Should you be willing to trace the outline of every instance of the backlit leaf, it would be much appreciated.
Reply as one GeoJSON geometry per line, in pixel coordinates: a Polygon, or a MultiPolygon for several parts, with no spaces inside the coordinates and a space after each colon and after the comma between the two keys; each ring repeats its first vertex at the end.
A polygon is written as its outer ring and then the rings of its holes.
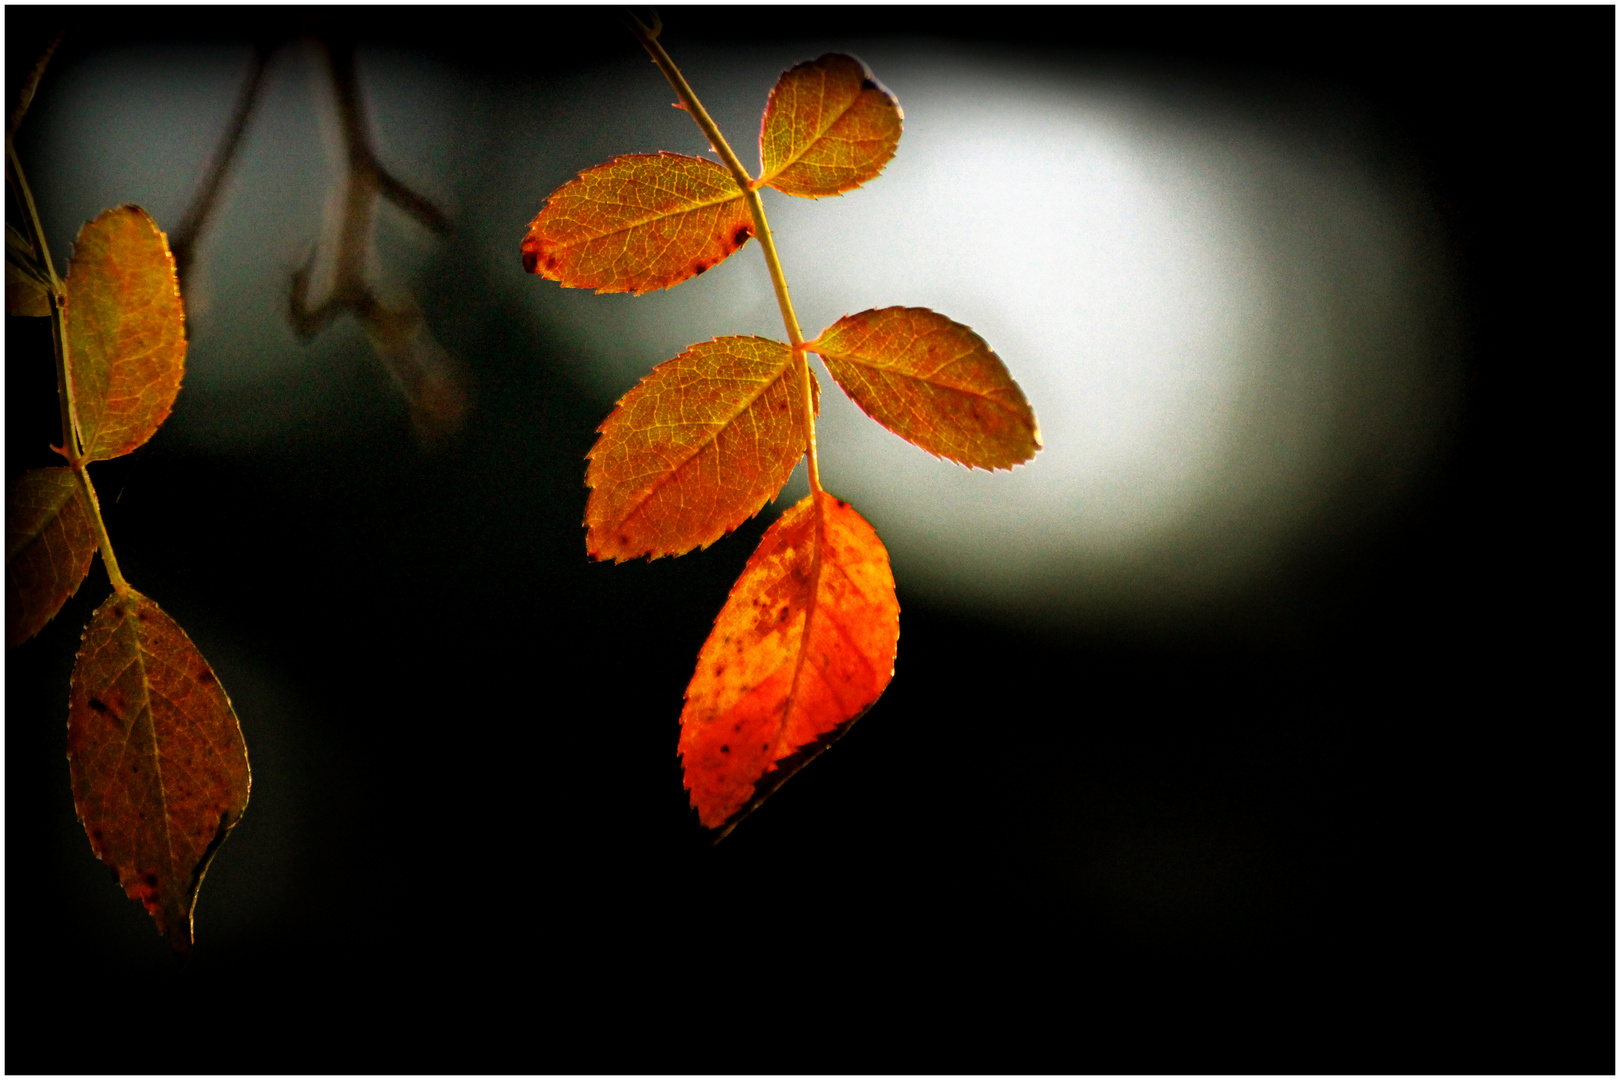
{"type": "Polygon", "coordinates": [[[143,595],[112,596],[97,610],[85,632],[72,677],[68,731],[68,752],[75,807],[98,857],[111,866],[128,896],[142,903],[175,950],[185,952],[192,943],[192,914],[201,880],[217,848],[242,815],[249,797],[250,771],[239,723],[229,700],[210,667],[177,624],[143,595]]]}
{"type": "Polygon", "coordinates": [[[74,401],[84,455],[92,461],[128,454],[152,436],[170,413],[182,380],[186,345],[183,309],[173,260],[164,234],[140,207],[122,206],[105,211],[80,230],[66,283],[65,313],[74,401]]]}
{"type": "Polygon", "coordinates": [[[770,94],[761,131],[761,182],[790,195],[815,198],[846,192],[876,177],[895,152],[901,134],[903,114],[895,98],[877,82],[862,62],[844,54],[828,54],[785,71],[770,94]]]}
{"type": "MultiPolygon", "coordinates": [[[[657,367],[621,400],[618,407],[601,426],[585,477],[591,490],[586,512],[588,554],[596,558],[621,560],[677,554],[710,544],[754,514],[782,488],[805,449],[802,392],[789,345],[767,339],[738,335],[696,345],[657,367]]],[[[819,395],[812,376],[812,395],[819,395]]]]}
{"type": "Polygon", "coordinates": [[[925,308],[892,307],[867,311],[840,319],[806,347],[821,356],[835,380],[868,415],[896,434],[935,455],[963,464],[987,469],[1004,468],[1030,460],[1041,447],[1040,431],[1031,407],[1001,361],[982,338],[967,327],[925,308]]]}
{"type": "Polygon", "coordinates": [[[871,526],[848,505],[825,493],[809,495],[771,526],[740,576],[701,651],[686,695],[679,746],[687,788],[702,825],[715,830],[732,824],[836,738],[880,696],[892,677],[899,633],[899,609],[887,553],[871,526]]]}
{"type": "Polygon", "coordinates": [[[637,294],[667,288],[709,269],[740,248],[753,233],[753,222],[743,194],[728,168],[706,159],[663,153],[651,155],[625,155],[586,171],[553,192],[521,244],[525,269],[568,287],[594,289],[599,293],[630,292],[637,294]]]}
{"type": "Polygon", "coordinates": [[[31,316],[50,316],[48,286],[33,246],[15,227],[6,224],[6,310],[8,314],[31,316]]]}
{"type": "Polygon", "coordinates": [[[8,487],[6,518],[6,632],[8,648],[16,646],[42,629],[79,587],[87,573],[97,545],[80,487],[70,468],[56,467],[29,471],[12,480],[8,487]]]}

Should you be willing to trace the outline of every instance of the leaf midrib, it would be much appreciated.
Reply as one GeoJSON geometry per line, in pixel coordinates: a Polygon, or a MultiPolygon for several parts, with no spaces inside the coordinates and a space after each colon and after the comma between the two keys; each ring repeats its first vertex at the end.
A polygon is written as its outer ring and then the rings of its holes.
{"type": "Polygon", "coordinates": [[[8,532],[7,541],[8,550],[6,559],[8,566],[16,557],[40,541],[49,525],[59,518],[63,508],[77,493],[76,488],[70,486],[66,490],[66,495],[49,508],[48,513],[41,517],[37,528],[12,533],[8,532]],[[18,538],[14,548],[12,542],[13,536],[18,538]]]}
{"type": "MultiPolygon", "coordinates": [[[[1012,412],[1016,412],[1016,408],[990,393],[972,388],[964,387],[907,372],[892,366],[870,361],[854,355],[841,355],[816,352],[826,362],[842,362],[885,375],[920,383],[978,398],[1012,412]]],[[[946,363],[953,363],[973,353],[969,352],[954,357],[946,363]]]]}
{"type": "MultiPolygon", "coordinates": [[[[151,687],[146,664],[147,654],[138,613],[139,600],[126,605],[120,629],[127,628],[133,640],[131,666],[137,667],[142,700],[140,708],[144,712],[151,741],[152,769],[157,782],[161,824],[168,857],[167,876],[172,879],[175,871],[175,864],[171,824],[154,711],[151,700],[151,687]]],[[[128,752],[130,741],[134,735],[135,721],[132,717],[125,736],[125,744],[120,756],[121,762],[128,752]]],[[[170,934],[175,933],[176,927],[165,927],[170,934]]],[[[138,867],[131,871],[138,875],[138,867]]]]}
{"type": "MultiPolygon", "coordinates": [[[[725,194],[692,202],[679,209],[658,212],[612,229],[573,240],[557,240],[557,247],[567,247],[589,243],[632,231],[658,221],[745,198],[745,193],[739,188],[732,194],[725,194]]],[[[693,158],[687,160],[700,161],[723,168],[703,158],[693,158]]],[[[727,170],[725,177],[735,187],[735,180],[727,170]]],[[[683,157],[683,155],[669,155],[673,157],[683,157]]],[[[610,205],[625,205],[619,203],[610,205]]]]}
{"type": "MultiPolygon", "coordinates": [[[[691,451],[670,468],[664,471],[634,504],[630,506],[619,519],[620,523],[628,522],[661,488],[674,479],[677,474],[706,448],[714,443],[721,433],[751,408],[758,399],[781,379],[791,365],[792,354],[790,349],[788,358],[772,377],[762,382],[759,388],[748,397],[746,401],[721,423],[715,426],[710,436],[694,445],[691,451]]],[[[786,344],[771,342],[787,350],[786,344]]]]}
{"type": "MultiPolygon", "coordinates": [[[[766,185],[803,159],[816,144],[820,142],[831,128],[854,108],[865,88],[861,87],[848,104],[810,139],[804,144],[803,148],[774,170],[766,174],[763,159],[761,163],[762,174],[756,184],[766,185]]],[[[823,85],[825,89],[826,77],[823,73],[823,85]]]]}

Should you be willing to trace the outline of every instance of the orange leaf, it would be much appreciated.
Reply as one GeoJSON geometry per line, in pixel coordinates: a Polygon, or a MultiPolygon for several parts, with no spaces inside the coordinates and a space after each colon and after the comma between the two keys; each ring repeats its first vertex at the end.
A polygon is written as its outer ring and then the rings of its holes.
{"type": "MultiPolygon", "coordinates": [[[[619,402],[619,406],[601,425],[585,478],[591,491],[586,510],[587,552],[595,558],[622,561],[644,555],[654,558],[704,548],[754,514],[782,488],[805,449],[803,395],[788,345],[759,337],[734,336],[699,344],[657,367],[619,402]]],[[[820,398],[812,376],[812,394],[820,398]]]]}
{"type": "Polygon", "coordinates": [[[652,155],[625,155],[586,171],[556,190],[532,223],[522,245],[524,269],[573,288],[594,288],[599,293],[630,292],[637,294],[670,287],[717,264],[739,249],[753,233],[753,222],[743,194],[728,168],[706,159],[663,153],[652,155]]]}
{"type": "Polygon", "coordinates": [[[128,896],[142,903],[177,952],[188,951],[192,941],[192,913],[200,884],[213,855],[245,810],[250,790],[249,764],[237,717],[212,670],[178,625],[143,595],[113,596],[95,612],[85,633],[72,678],[67,749],[75,806],[97,856],[111,866],[128,896]]]}
{"type": "Polygon", "coordinates": [[[770,527],[740,576],[702,649],[687,691],[679,746],[686,784],[702,825],[715,830],[734,823],[838,736],[880,696],[892,677],[899,632],[899,608],[887,552],[869,524],[847,504],[824,492],[807,496],[770,527]]]}
{"type": "Polygon", "coordinates": [[[894,154],[902,131],[903,114],[895,98],[875,80],[861,61],[843,54],[829,54],[798,65],[783,74],[770,94],[761,130],[761,183],[792,195],[814,198],[839,194],[875,178],[894,154]]]}
{"type": "Polygon", "coordinates": [[[65,316],[75,410],[85,457],[92,461],[128,454],[149,439],[168,416],[180,387],[186,350],[184,315],[173,260],[165,237],[145,211],[132,205],[106,210],[80,230],[66,283],[65,316]]]}
{"type": "Polygon", "coordinates": [[[12,648],[36,634],[77,590],[87,573],[97,545],[80,487],[70,468],[57,467],[29,471],[12,480],[8,488],[6,523],[7,604],[6,611],[7,646],[12,648]]]}
{"type": "Polygon", "coordinates": [[[1041,447],[1039,428],[1030,405],[1000,359],[973,330],[925,308],[889,307],[844,317],[806,346],[821,356],[836,381],[868,415],[896,434],[935,455],[966,465],[987,469],[1006,468],[1031,459],[1041,447]]]}

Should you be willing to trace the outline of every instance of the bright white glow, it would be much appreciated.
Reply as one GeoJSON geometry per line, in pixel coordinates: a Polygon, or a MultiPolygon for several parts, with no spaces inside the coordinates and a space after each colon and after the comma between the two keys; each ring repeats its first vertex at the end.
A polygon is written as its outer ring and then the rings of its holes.
{"type": "MultiPolygon", "coordinates": [[[[1240,99],[1149,71],[1096,73],[959,50],[855,46],[907,110],[899,154],[878,180],[841,198],[813,201],[765,195],[802,325],[812,335],[845,313],[891,305],[926,306],[973,327],[997,350],[1033,402],[1047,446],[1031,465],[989,475],[935,460],[868,421],[823,374],[822,475],[879,529],[905,591],[1001,611],[1041,611],[1069,621],[1130,618],[1184,609],[1271,569],[1290,544],[1327,537],[1402,495],[1444,434],[1451,399],[1447,290],[1420,195],[1364,149],[1335,112],[1268,114],[1263,98],[1240,99]]],[[[704,152],[705,143],[650,64],[632,59],[558,93],[490,95],[430,62],[362,50],[360,67],[379,143],[391,168],[458,212],[458,243],[473,243],[487,280],[457,283],[481,302],[528,312],[534,336],[562,346],[580,383],[607,409],[653,366],[693,343],[728,334],[784,335],[757,244],[677,289],[636,298],[565,290],[521,272],[517,244],[548,193],[580,170],[626,152],[704,152]]],[[[188,402],[176,434],[235,448],[335,421],[349,405],[328,373],[334,354],[365,348],[345,322],[306,345],[286,325],[286,281],[314,245],[340,166],[322,133],[331,94],[312,59],[293,50],[278,59],[192,290],[188,402]]],[[[157,63],[149,52],[102,60],[62,80],[28,120],[50,132],[33,172],[60,178],[43,207],[56,245],[103,206],[137,200],[173,223],[189,198],[245,68],[245,49],[157,63]]],[[[798,45],[681,55],[686,73],[748,164],[766,94],[782,68],[824,49],[798,45]]],[[[439,243],[389,210],[378,218],[378,280],[426,293],[422,270],[439,243]]]]}
{"type": "MultiPolygon", "coordinates": [[[[973,327],[996,348],[1035,405],[1046,447],[1032,464],[992,475],[937,461],[877,427],[836,391],[823,395],[823,481],[875,523],[907,587],[1006,609],[1044,607],[1071,618],[1182,605],[1255,573],[1304,526],[1333,527],[1320,514],[1344,474],[1371,475],[1374,498],[1393,497],[1432,443],[1443,408],[1445,369],[1434,330],[1444,304],[1411,200],[1392,177],[1369,176],[1332,120],[1309,136],[1194,97],[1169,100],[1148,75],[1099,83],[977,59],[870,49],[862,53],[907,109],[900,153],[877,181],[843,197],[815,202],[767,194],[768,209],[807,337],[847,312],[898,304],[930,307],[973,327]]],[[[548,287],[526,294],[541,323],[578,341],[584,368],[612,398],[688,343],[734,332],[783,337],[761,258],[753,248],[699,279],[652,297],[598,297],[548,287]]],[[[775,76],[700,57],[717,112],[746,114],[775,76]]],[[[754,127],[734,123],[734,143],[748,162],[754,127]]]]}

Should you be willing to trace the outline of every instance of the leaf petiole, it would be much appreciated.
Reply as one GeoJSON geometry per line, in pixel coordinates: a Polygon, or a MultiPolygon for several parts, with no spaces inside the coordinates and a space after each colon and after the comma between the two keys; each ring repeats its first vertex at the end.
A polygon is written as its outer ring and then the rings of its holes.
{"type": "Polygon", "coordinates": [[[809,484],[812,492],[821,493],[810,374],[803,335],[792,306],[785,277],[759,192],[754,182],[657,38],[661,23],[649,28],[632,14],[627,24],[676,92],[685,111],[692,116],[716,153],[731,172],[743,193],[755,225],[755,232],[761,245],[798,372],[803,401],[809,484]]]}
{"type": "Polygon", "coordinates": [[[101,513],[97,496],[87,470],[88,461],[82,456],[68,364],[68,346],[63,305],[65,289],[55,270],[33,198],[9,135],[6,146],[11,175],[28,213],[27,224],[32,235],[29,239],[38,253],[50,280],[48,295],[63,432],[62,447],[54,448],[67,460],[79,482],[84,495],[91,525],[111,584],[118,595],[128,597],[133,591],[121,573],[101,513]]]}

